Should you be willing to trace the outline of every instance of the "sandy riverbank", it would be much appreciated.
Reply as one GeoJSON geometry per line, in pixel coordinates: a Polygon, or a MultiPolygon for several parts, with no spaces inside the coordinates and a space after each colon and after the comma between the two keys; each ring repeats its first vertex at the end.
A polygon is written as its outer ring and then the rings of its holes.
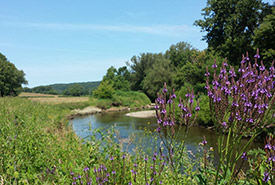
{"type": "Polygon", "coordinates": [[[127,116],[139,118],[143,118],[154,117],[155,115],[155,110],[149,110],[145,111],[141,111],[128,113],[125,115],[127,116]]]}

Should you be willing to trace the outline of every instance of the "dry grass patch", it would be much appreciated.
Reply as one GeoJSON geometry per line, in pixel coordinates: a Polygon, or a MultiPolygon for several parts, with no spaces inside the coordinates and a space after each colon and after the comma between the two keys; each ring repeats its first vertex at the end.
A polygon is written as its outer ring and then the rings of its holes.
{"type": "Polygon", "coordinates": [[[41,97],[37,98],[27,98],[33,101],[37,101],[43,103],[57,104],[66,103],[72,103],[85,102],[89,101],[89,97],[56,97],[50,98],[44,97],[41,97]]]}

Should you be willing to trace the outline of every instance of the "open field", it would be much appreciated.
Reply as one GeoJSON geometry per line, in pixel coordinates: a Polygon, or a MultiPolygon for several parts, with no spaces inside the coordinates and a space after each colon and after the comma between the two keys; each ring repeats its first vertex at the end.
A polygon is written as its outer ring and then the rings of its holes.
{"type": "Polygon", "coordinates": [[[64,103],[72,103],[85,102],[89,101],[89,97],[60,97],[56,95],[43,94],[37,93],[22,93],[18,96],[23,97],[25,97],[33,101],[37,101],[43,103],[57,104],[64,103]]]}
{"type": "Polygon", "coordinates": [[[23,92],[19,94],[19,97],[25,97],[29,98],[32,97],[30,98],[41,97],[58,97],[58,95],[45,94],[39,93],[33,93],[23,92]]]}

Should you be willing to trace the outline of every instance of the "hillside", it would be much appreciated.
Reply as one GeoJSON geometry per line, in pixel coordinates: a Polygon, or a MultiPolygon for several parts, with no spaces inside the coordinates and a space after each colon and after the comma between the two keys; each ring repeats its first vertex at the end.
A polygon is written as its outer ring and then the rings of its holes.
{"type": "Polygon", "coordinates": [[[41,86],[39,86],[31,88],[24,88],[23,91],[26,92],[40,93],[49,94],[63,94],[65,90],[66,90],[73,86],[81,86],[84,90],[88,94],[99,86],[100,82],[101,81],[96,81],[92,82],[81,82],[69,83],[53,84],[41,86]]]}

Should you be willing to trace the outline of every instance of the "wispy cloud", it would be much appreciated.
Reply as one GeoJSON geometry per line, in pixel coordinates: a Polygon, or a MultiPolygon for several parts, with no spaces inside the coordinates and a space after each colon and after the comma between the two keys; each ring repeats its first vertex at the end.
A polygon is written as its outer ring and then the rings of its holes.
{"type": "Polygon", "coordinates": [[[179,36],[183,34],[191,34],[195,31],[198,32],[200,31],[196,28],[192,26],[186,25],[151,25],[147,26],[128,25],[124,24],[120,25],[111,25],[89,24],[80,24],[58,23],[41,23],[21,22],[17,23],[13,22],[5,23],[0,23],[1,24],[7,26],[26,28],[41,29],[53,30],[58,31],[56,30],[69,31],[102,31],[117,32],[140,33],[156,35],[173,36],[179,36]]]}

